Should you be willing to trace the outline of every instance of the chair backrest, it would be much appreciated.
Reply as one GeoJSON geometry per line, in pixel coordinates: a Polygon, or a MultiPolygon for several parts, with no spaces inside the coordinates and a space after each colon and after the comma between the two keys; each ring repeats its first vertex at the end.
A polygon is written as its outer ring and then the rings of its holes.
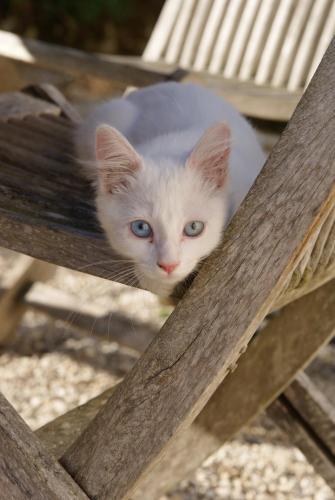
{"type": "Polygon", "coordinates": [[[197,71],[203,71],[229,78],[280,87],[293,91],[304,88],[312,77],[335,31],[335,0],[166,0],[143,56],[145,61],[161,61],[197,71]]]}

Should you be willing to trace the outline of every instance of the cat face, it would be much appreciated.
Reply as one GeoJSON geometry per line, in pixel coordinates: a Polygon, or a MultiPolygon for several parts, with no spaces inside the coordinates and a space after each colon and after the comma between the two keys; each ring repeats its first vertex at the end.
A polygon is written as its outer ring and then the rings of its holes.
{"type": "Polygon", "coordinates": [[[219,124],[207,131],[196,146],[184,165],[174,164],[171,159],[160,158],[159,162],[146,158],[141,158],[121,134],[109,126],[98,127],[96,142],[96,151],[99,173],[97,204],[99,218],[113,248],[122,256],[133,261],[136,276],[143,287],[162,296],[168,296],[176,285],[195,269],[200,260],[209,254],[219,244],[226,217],[226,199],[227,167],[229,151],[229,131],[224,124],[219,124]]]}

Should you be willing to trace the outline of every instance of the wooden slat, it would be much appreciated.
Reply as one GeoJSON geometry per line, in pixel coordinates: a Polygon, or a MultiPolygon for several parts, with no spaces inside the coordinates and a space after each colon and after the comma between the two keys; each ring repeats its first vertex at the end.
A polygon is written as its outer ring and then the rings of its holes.
{"type": "MultiPolygon", "coordinates": [[[[138,500],[145,498],[156,498],[184,478],[198,466],[224,442],[228,440],[259,413],[281,393],[298,372],[309,363],[320,347],[328,341],[335,334],[335,281],[287,306],[277,315],[269,320],[263,330],[252,340],[245,355],[240,358],[236,370],[227,376],[193,424],[183,432],[168,450],[160,463],[156,465],[144,479],[132,497],[138,500]]],[[[108,393],[103,393],[101,397],[95,398],[93,403],[94,413],[91,406],[80,406],[77,419],[75,410],[44,426],[39,435],[59,459],[99,410],[105,404],[108,393]]],[[[28,304],[33,295],[33,289],[27,296],[28,304]]]]}
{"type": "Polygon", "coordinates": [[[241,16],[239,22],[226,64],[222,75],[227,78],[238,77],[238,71],[247,43],[255,18],[259,5],[259,0],[248,0],[245,5],[241,16]]]}
{"type": "Polygon", "coordinates": [[[196,4],[196,0],[184,0],[181,5],[180,10],[176,19],[174,28],[169,40],[166,50],[165,61],[169,64],[176,64],[185,38],[192,15],[194,9],[196,4]]]}
{"type": "Polygon", "coordinates": [[[194,68],[195,71],[203,71],[207,68],[211,55],[220,26],[222,22],[222,18],[226,7],[227,7],[228,0],[214,0],[213,4],[206,22],[200,43],[195,57],[194,68]]]}
{"type": "Polygon", "coordinates": [[[16,144],[19,148],[23,148],[31,152],[36,152],[45,158],[49,158],[53,160],[59,161],[63,160],[65,164],[69,165],[69,161],[72,156],[73,147],[69,143],[68,147],[64,142],[62,148],[60,148],[60,143],[55,140],[55,138],[51,133],[49,138],[41,138],[41,135],[35,130],[27,126],[26,127],[22,126],[22,122],[17,124],[13,121],[8,122],[0,122],[0,136],[2,141],[5,141],[7,147],[14,147],[16,144]]]}
{"type": "Polygon", "coordinates": [[[75,49],[71,49],[34,40],[22,38],[11,33],[0,30],[0,57],[40,66],[52,70],[62,71],[69,75],[77,77],[83,77],[88,75],[94,75],[100,78],[120,83],[125,86],[128,85],[141,86],[156,83],[173,76],[176,68],[171,67],[164,71],[154,69],[152,65],[148,65],[139,58],[134,58],[96,54],[89,54],[75,49]]]}
{"type": "MultiPolygon", "coordinates": [[[[258,84],[263,84],[268,83],[273,72],[273,70],[276,64],[276,59],[279,54],[280,46],[283,42],[285,36],[288,21],[296,0],[281,0],[277,11],[267,40],[261,56],[255,77],[255,82],[258,84]]],[[[321,55],[320,60],[325,51],[321,55]]]]}
{"type": "Polygon", "coordinates": [[[284,395],[282,396],[268,408],[267,413],[288,436],[291,443],[300,449],[315,469],[327,482],[330,487],[335,491],[335,458],[323,445],[311,431],[304,421],[291,405],[284,395]]]}
{"type": "Polygon", "coordinates": [[[188,292],[135,367],[115,391],[103,409],[62,459],[68,470],[89,495],[102,499],[124,498],[159,457],[170,440],[188,427],[224,378],[285,285],[308,245],[309,240],[324,222],[335,202],[335,146],[332,136],[335,108],[332,83],[335,75],[335,42],[328,51],[292,119],[226,234],[222,246],[205,264],[188,292]],[[223,256],[229,257],[229,265],[223,265],[223,256]]]}
{"type": "Polygon", "coordinates": [[[334,482],[335,480],[335,408],[306,374],[301,373],[291,385],[285,390],[284,397],[288,400],[290,404],[299,414],[301,418],[312,434],[316,436],[320,443],[320,447],[326,450],[328,454],[333,456],[334,462],[334,482]]]}
{"type": "Polygon", "coordinates": [[[229,47],[233,37],[234,31],[236,28],[238,22],[238,18],[241,13],[243,5],[243,0],[236,0],[233,2],[229,2],[225,15],[221,24],[217,39],[214,47],[210,63],[209,62],[208,71],[215,74],[220,73],[225,64],[228,53],[229,47]]]}
{"type": "Polygon", "coordinates": [[[62,468],[46,451],[27,426],[4,397],[0,393],[0,489],[2,498],[20,500],[31,498],[38,500],[48,499],[53,500],[83,500],[88,498],[85,494],[72,479],[62,468]]]}
{"type": "Polygon", "coordinates": [[[182,5],[183,0],[166,0],[164,4],[158,20],[151,35],[143,54],[143,60],[150,62],[160,60],[165,49],[182,5]]]}
{"type": "Polygon", "coordinates": [[[193,62],[195,54],[196,53],[203,26],[207,19],[208,11],[210,6],[211,0],[198,0],[196,7],[191,20],[187,35],[184,42],[180,57],[180,65],[183,67],[190,67],[193,62]]]}
{"type": "Polygon", "coordinates": [[[299,41],[301,38],[304,28],[306,20],[308,17],[313,0],[305,0],[297,2],[284,40],[281,49],[279,56],[277,60],[272,79],[272,84],[276,87],[281,87],[286,86],[297,50],[299,41]]]}
{"type": "Polygon", "coordinates": [[[319,63],[328,46],[330,41],[334,35],[335,31],[335,2],[330,2],[331,4],[330,10],[326,20],[315,51],[314,57],[309,69],[309,73],[305,82],[306,87],[314,74],[319,63]]]}
{"type": "Polygon", "coordinates": [[[239,74],[239,78],[243,81],[253,79],[257,70],[258,65],[265,42],[271,26],[271,16],[273,16],[274,10],[278,2],[274,0],[261,1],[262,2],[250,36],[248,45],[242,60],[239,74]]]}
{"type": "Polygon", "coordinates": [[[329,0],[319,0],[313,2],[313,6],[311,11],[303,33],[290,75],[287,86],[289,90],[295,90],[299,88],[304,87],[310,65],[313,60],[315,47],[317,45],[318,37],[322,29],[325,17],[326,17],[329,4],[329,0]]]}

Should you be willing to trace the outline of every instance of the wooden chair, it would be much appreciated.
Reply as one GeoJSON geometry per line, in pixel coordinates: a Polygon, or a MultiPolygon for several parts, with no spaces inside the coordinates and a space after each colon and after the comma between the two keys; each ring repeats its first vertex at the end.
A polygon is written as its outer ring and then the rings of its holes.
{"type": "MultiPolygon", "coordinates": [[[[335,30],[335,8],[333,0],[279,0],[167,0],[148,43],[141,60],[117,56],[89,55],[76,50],[53,46],[33,40],[24,40],[10,33],[0,31],[0,67],[4,62],[10,65],[2,68],[3,75],[15,74],[14,81],[22,88],[31,78],[35,82],[39,80],[55,81],[68,89],[69,81],[93,78],[108,92],[127,85],[143,85],[171,78],[201,82],[224,94],[241,112],[255,118],[288,121],[304,89],[315,70],[335,30]],[[34,67],[27,77],[27,69],[32,63],[34,67]]],[[[12,279],[11,290],[0,299],[0,316],[3,320],[0,335],[0,342],[5,342],[10,338],[25,310],[15,298],[21,294],[18,290],[28,290],[41,274],[32,279],[32,271],[44,269],[47,279],[51,274],[51,268],[45,265],[21,260],[12,279]]],[[[283,127],[254,122],[265,151],[270,152],[283,127]]],[[[95,86],[89,88],[91,94],[95,86]]]]}
{"type": "MultiPolygon", "coordinates": [[[[300,94],[307,85],[316,69],[335,32],[335,3],[330,0],[173,0],[167,0],[144,52],[143,59],[147,62],[163,62],[181,67],[191,71],[202,72],[218,77],[239,82],[248,82],[252,89],[256,85],[268,86],[268,92],[272,89],[285,89],[287,94],[300,94]]],[[[282,115],[283,111],[278,108],[267,111],[266,101],[257,113],[261,116],[278,120],[278,114],[282,115]]]]}
{"type": "MultiPolygon", "coordinates": [[[[291,114],[304,87],[310,78],[334,30],[334,7],[332,2],[323,1],[311,2],[292,1],[270,2],[252,2],[182,1],[168,0],[163,10],[143,57],[145,64],[133,58],[127,59],[118,57],[90,56],[79,52],[32,41],[24,41],[8,33],[0,33],[2,56],[11,61],[15,59],[22,70],[22,64],[37,63],[36,68],[44,67],[77,77],[87,73],[115,85],[115,79],[121,87],[128,83],[140,85],[170,78],[181,78],[199,81],[220,91],[244,112],[256,117],[286,120],[291,114]],[[179,72],[178,66],[186,67],[187,71],[179,72]]],[[[9,337],[28,306],[45,311],[55,317],[66,318],[70,306],[81,312],[76,318],[80,327],[86,329],[89,317],[100,319],[95,308],[84,306],[79,307],[72,297],[55,295],[50,288],[43,286],[31,288],[34,281],[44,279],[54,270],[44,263],[23,256],[10,285],[3,293],[0,300],[1,340],[9,337]],[[50,297],[57,302],[57,307],[50,307],[50,297]]],[[[78,118],[59,93],[50,87],[41,87],[38,91],[43,97],[56,103],[61,111],[75,122],[78,118]]],[[[13,115],[13,106],[29,115],[29,107],[27,95],[16,94],[10,101],[6,96],[6,105],[13,115]]],[[[302,431],[303,437],[297,443],[313,462],[317,454],[302,431]]],[[[35,100],[30,111],[55,114],[55,107],[35,100]]],[[[284,427],[288,420],[288,413],[283,419],[283,398],[271,412],[284,427]]],[[[148,336],[143,335],[136,339],[117,339],[143,350],[148,341],[148,336]]],[[[293,287],[302,278],[298,271],[296,282],[291,282],[292,289],[286,301],[292,300],[301,293],[293,287]]],[[[277,137],[276,133],[265,134],[265,145],[269,151],[277,137]]],[[[331,478],[332,467],[322,474],[331,478]]],[[[308,392],[316,394],[309,381],[308,392]]],[[[304,384],[298,379],[299,390],[304,384]]],[[[101,329],[105,328],[105,322],[101,320],[101,329]]],[[[303,427],[303,418],[298,429],[303,427]]],[[[300,436],[299,432],[295,432],[294,437],[300,436]]],[[[322,243],[318,253],[323,251],[322,243]]],[[[329,227],[334,222],[330,218],[329,227]]],[[[315,407],[320,408],[319,402],[315,407]]]]}
{"type": "Polygon", "coordinates": [[[109,56],[100,54],[86,54],[77,50],[54,46],[33,40],[24,39],[0,30],[0,67],[3,76],[0,86],[4,90],[12,90],[14,85],[19,89],[32,82],[51,82],[62,88],[67,95],[74,97],[74,88],[87,99],[103,98],[130,85],[140,86],[171,78],[200,82],[220,92],[243,113],[256,118],[287,121],[290,117],[319,62],[335,31],[335,8],[333,0],[166,0],[164,6],[142,57],[109,56]]]}
{"type": "MultiPolygon", "coordinates": [[[[0,491],[8,491],[8,497],[121,499],[127,497],[152,499],[186,475],[227,439],[267,406],[271,415],[285,428],[293,429],[293,438],[333,488],[335,473],[334,411],[306,377],[301,377],[288,387],[297,374],[312,358],[320,347],[333,336],[335,325],[335,235],[335,148],[332,136],[335,113],[333,86],[335,74],[335,43],[332,43],[288,125],[272,152],[261,174],[228,229],[219,250],[210,256],[162,329],[152,340],[137,364],[119,385],[99,397],[46,425],[34,435],[4,398],[0,398],[0,491]],[[282,310],[249,345],[250,340],[265,316],[279,306],[282,310]]],[[[0,245],[45,261],[77,270],[87,264],[87,272],[98,276],[113,275],[114,264],[93,263],[113,259],[113,255],[96,222],[91,190],[71,160],[71,131],[78,116],[52,86],[32,87],[29,92],[2,97],[3,109],[12,109],[7,120],[1,120],[0,155],[0,245]]]]}

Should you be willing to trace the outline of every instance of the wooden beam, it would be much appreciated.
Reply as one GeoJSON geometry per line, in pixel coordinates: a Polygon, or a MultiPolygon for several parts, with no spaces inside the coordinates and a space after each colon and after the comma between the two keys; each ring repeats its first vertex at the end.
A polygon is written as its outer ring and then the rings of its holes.
{"type": "Polygon", "coordinates": [[[220,249],[209,258],[184,297],[137,364],[115,391],[99,414],[63,457],[62,462],[88,495],[101,499],[125,498],[159,458],[167,445],[189,426],[233,366],[255,331],[286,284],[335,204],[335,146],[332,136],[335,107],[332,82],[335,77],[335,42],[330,47],[293,117],[227,232],[220,249]]]}
{"type": "Polygon", "coordinates": [[[0,393],[0,488],[2,499],[24,500],[28,498],[58,500],[83,500],[88,498],[79,487],[64,470],[55,459],[50,456],[29,428],[4,397],[0,393]]]}
{"type": "MultiPolygon", "coordinates": [[[[335,465],[335,408],[323,394],[307,374],[301,372],[289,387],[284,391],[284,397],[299,414],[301,418],[309,428],[311,433],[316,436],[324,449],[328,449],[328,454],[333,455],[335,465]]],[[[335,469],[333,478],[335,482],[335,469]]]]}
{"type": "MultiPolygon", "coordinates": [[[[235,371],[229,374],[219,387],[191,426],[185,430],[167,451],[162,460],[150,472],[131,496],[137,500],[157,497],[186,477],[223,443],[231,438],[245,425],[268,406],[286,387],[300,370],[308,364],[321,346],[327,342],[335,334],[335,281],[287,306],[277,315],[269,320],[248,346],[247,354],[242,356],[235,371]],[[322,321],[320,321],[320,311],[322,311],[322,321]]],[[[84,405],[47,424],[38,431],[38,435],[55,454],[56,458],[60,458],[103,406],[113,389],[84,405]]]]}
{"type": "Polygon", "coordinates": [[[330,453],[324,442],[319,440],[317,435],[314,434],[301,416],[291,404],[289,400],[284,395],[279,398],[268,408],[267,413],[275,422],[288,436],[291,444],[300,449],[314,468],[326,481],[331,488],[335,491],[335,459],[334,455],[330,453]]]}

